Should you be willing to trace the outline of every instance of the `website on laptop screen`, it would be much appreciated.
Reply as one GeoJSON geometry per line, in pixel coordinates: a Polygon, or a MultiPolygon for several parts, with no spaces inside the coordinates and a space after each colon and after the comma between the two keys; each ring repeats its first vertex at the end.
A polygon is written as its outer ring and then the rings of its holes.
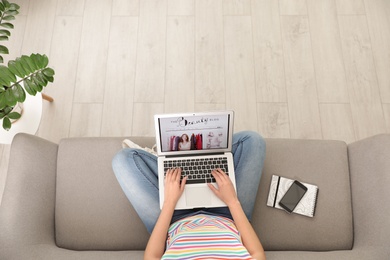
{"type": "Polygon", "coordinates": [[[227,113],[222,115],[192,116],[184,116],[164,118],[160,118],[159,121],[161,145],[161,151],[163,152],[197,150],[220,149],[226,149],[228,146],[229,116],[227,113]]]}

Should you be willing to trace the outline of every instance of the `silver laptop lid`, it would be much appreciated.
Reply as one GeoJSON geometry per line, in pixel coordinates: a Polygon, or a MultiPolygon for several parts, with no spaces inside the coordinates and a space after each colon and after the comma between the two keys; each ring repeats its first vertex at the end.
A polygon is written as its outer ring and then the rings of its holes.
{"type": "Polygon", "coordinates": [[[222,111],[220,112],[186,113],[178,114],[163,114],[154,116],[155,121],[156,135],[157,152],[159,156],[182,155],[230,152],[232,148],[233,122],[234,111],[222,111]]]}

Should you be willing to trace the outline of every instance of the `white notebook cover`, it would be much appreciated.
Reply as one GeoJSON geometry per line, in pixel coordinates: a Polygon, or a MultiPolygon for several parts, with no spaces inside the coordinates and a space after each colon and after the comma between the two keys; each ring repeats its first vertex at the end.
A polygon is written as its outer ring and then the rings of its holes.
{"type": "MultiPolygon", "coordinates": [[[[284,195],[295,180],[275,175],[273,175],[271,180],[270,189],[267,202],[267,206],[279,209],[284,210],[283,208],[279,206],[279,202],[284,195]]],[[[318,193],[318,186],[311,184],[300,182],[308,188],[307,192],[305,194],[294,210],[293,213],[294,213],[310,217],[314,217],[316,205],[318,193]]]]}

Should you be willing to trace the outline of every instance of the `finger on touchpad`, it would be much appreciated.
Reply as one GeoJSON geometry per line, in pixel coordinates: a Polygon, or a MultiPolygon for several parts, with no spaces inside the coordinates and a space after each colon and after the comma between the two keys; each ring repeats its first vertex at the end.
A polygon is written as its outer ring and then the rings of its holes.
{"type": "Polygon", "coordinates": [[[205,187],[186,187],[186,191],[185,189],[186,195],[186,201],[188,206],[199,207],[205,207],[211,204],[211,192],[212,192],[207,186],[205,187]]]}

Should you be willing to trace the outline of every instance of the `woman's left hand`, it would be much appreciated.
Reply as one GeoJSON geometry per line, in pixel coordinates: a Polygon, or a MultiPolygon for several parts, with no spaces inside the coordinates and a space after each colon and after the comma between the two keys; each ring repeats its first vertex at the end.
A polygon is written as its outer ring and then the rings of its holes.
{"type": "Polygon", "coordinates": [[[187,178],[188,177],[184,177],[180,182],[181,170],[181,168],[172,168],[174,169],[169,169],[166,174],[165,179],[164,204],[168,203],[171,206],[175,207],[177,202],[181,196],[184,191],[185,185],[187,178]]]}

